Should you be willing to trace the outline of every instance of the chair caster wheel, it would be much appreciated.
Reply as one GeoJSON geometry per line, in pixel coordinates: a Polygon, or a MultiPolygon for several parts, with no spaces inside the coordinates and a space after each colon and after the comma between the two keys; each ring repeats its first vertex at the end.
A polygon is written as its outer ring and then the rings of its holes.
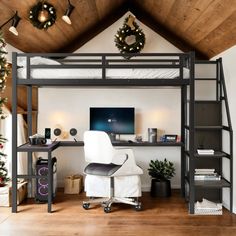
{"type": "Polygon", "coordinates": [[[83,203],[83,208],[86,210],[88,210],[90,205],[90,203],[83,203]]]}
{"type": "Polygon", "coordinates": [[[106,206],[105,208],[104,206],[104,212],[106,213],[110,213],[111,211],[111,207],[106,206]]]}
{"type": "Polygon", "coordinates": [[[137,203],[139,204],[135,205],[135,210],[137,211],[141,211],[142,210],[142,206],[141,203],[137,203]]]}

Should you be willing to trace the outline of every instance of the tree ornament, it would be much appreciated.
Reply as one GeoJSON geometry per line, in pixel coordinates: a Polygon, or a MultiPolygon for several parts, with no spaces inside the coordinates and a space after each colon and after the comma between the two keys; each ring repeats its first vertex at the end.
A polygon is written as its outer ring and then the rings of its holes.
{"type": "MultiPolygon", "coordinates": [[[[7,51],[6,53],[5,47],[6,45],[1,33],[0,34],[0,80],[0,119],[5,119],[6,116],[5,115],[2,108],[5,102],[6,102],[6,98],[2,98],[1,96],[6,86],[6,78],[9,73],[9,70],[6,58],[7,51]]],[[[3,152],[4,144],[7,141],[6,138],[5,139],[1,133],[0,136],[0,187],[3,186],[5,186],[5,183],[10,179],[7,177],[8,173],[6,166],[5,160],[6,154],[3,152]]]]}
{"type": "Polygon", "coordinates": [[[117,32],[115,36],[115,42],[116,46],[126,59],[130,59],[132,57],[131,56],[126,54],[133,53],[138,53],[143,49],[145,42],[145,36],[143,32],[139,27],[135,21],[135,17],[131,15],[129,15],[125,20],[122,28],[120,28],[117,32]]]}
{"type": "Polygon", "coordinates": [[[46,29],[53,25],[55,23],[56,19],[56,9],[50,4],[44,1],[40,1],[30,9],[29,14],[29,18],[31,22],[33,25],[34,26],[39,29],[46,29]]]}

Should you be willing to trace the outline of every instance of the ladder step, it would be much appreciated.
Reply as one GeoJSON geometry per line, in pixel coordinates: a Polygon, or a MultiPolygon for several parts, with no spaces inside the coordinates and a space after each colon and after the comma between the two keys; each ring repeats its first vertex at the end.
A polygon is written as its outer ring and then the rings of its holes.
{"type": "MultiPolygon", "coordinates": [[[[211,103],[216,103],[220,104],[221,102],[222,101],[212,100],[196,100],[193,102],[198,103],[202,103],[206,104],[211,103]]],[[[191,100],[187,100],[188,104],[190,101],[191,100]]]]}
{"type": "Polygon", "coordinates": [[[195,103],[205,103],[203,104],[211,103],[215,103],[220,104],[221,102],[222,101],[212,100],[195,100],[195,103]]]}
{"type": "Polygon", "coordinates": [[[198,81],[203,80],[203,81],[206,80],[204,81],[211,80],[216,81],[218,79],[216,78],[195,78],[195,80],[200,80],[198,81]]]}

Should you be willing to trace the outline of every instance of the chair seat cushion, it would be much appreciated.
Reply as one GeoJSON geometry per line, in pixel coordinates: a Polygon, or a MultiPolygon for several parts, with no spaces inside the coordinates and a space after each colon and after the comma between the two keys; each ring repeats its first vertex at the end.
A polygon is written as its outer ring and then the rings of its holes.
{"type": "Polygon", "coordinates": [[[114,174],[122,165],[110,164],[104,164],[94,163],[90,163],[90,164],[86,166],[84,171],[85,173],[90,175],[105,176],[110,176],[114,174]]]}

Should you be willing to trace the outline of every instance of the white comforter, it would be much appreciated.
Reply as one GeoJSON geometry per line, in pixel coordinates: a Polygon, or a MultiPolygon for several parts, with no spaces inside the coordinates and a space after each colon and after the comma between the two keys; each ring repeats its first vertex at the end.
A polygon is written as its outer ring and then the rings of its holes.
{"type": "MultiPolygon", "coordinates": [[[[167,79],[171,79],[179,77],[179,69],[106,69],[106,78],[115,79],[167,79]]],[[[98,79],[102,78],[102,69],[31,69],[31,78],[42,79],[46,78],[47,79],[53,78],[60,79],[66,79],[64,78],[73,79],[98,79]]],[[[26,68],[18,68],[18,78],[22,79],[26,79],[26,68]]],[[[189,78],[189,70],[184,67],[184,78],[189,78]]]]}

